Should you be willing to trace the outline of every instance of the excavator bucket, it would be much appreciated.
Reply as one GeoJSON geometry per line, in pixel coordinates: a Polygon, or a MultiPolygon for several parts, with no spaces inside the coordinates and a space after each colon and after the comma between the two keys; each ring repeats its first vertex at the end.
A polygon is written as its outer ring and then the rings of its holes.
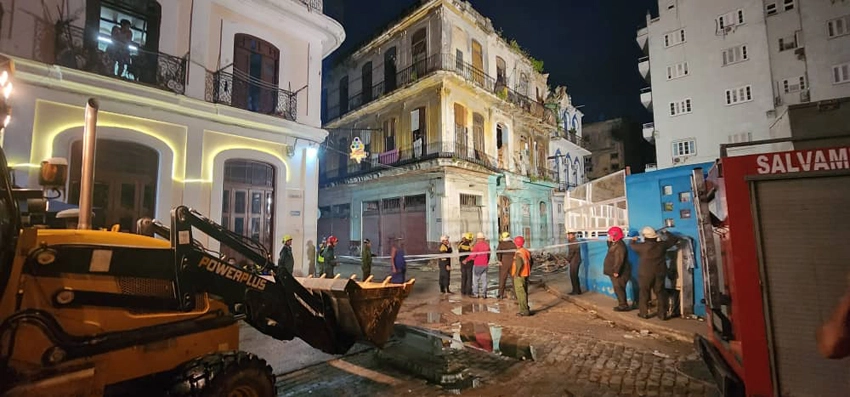
{"type": "Polygon", "coordinates": [[[345,334],[352,337],[358,341],[371,343],[381,348],[389,339],[393,332],[393,327],[403,301],[408,297],[415,282],[414,278],[403,284],[368,282],[359,282],[349,279],[343,279],[307,278],[295,277],[295,279],[314,294],[319,293],[324,295],[330,299],[339,329],[345,334]]]}

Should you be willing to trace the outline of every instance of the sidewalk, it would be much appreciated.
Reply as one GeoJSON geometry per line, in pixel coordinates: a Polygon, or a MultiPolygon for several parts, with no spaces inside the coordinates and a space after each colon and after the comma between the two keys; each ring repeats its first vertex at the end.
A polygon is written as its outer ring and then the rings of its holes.
{"type": "Polygon", "coordinates": [[[599,293],[586,291],[580,295],[575,296],[567,294],[572,290],[568,272],[557,272],[553,273],[544,273],[535,275],[540,278],[544,288],[549,292],[582,308],[595,311],[598,316],[635,330],[647,330],[654,333],[690,343],[693,342],[695,334],[705,335],[708,330],[707,322],[694,319],[673,318],[667,321],[662,321],[656,318],[642,319],[637,316],[637,310],[626,312],[618,312],[612,311],[617,302],[612,298],[599,293]]]}

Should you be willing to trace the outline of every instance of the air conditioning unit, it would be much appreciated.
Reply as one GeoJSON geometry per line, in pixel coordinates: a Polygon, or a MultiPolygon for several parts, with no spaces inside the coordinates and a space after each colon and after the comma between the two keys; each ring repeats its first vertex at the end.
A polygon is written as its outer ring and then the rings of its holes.
{"type": "Polygon", "coordinates": [[[809,90],[802,90],[800,93],[800,101],[803,102],[809,102],[810,100],[810,94],[809,90]]]}
{"type": "Polygon", "coordinates": [[[796,49],[795,50],[794,52],[798,59],[799,60],[803,60],[801,59],[805,58],[805,47],[800,47],[796,49]]]}
{"type": "Polygon", "coordinates": [[[676,157],[672,159],[673,164],[677,164],[681,162],[682,162],[682,158],[680,157],[676,157]]]}
{"type": "Polygon", "coordinates": [[[727,34],[733,31],[734,30],[734,26],[725,26],[723,30],[724,34],[727,34]]]}
{"type": "Polygon", "coordinates": [[[800,85],[798,84],[792,84],[788,86],[788,92],[796,92],[800,90],[800,85]]]}
{"type": "Polygon", "coordinates": [[[774,106],[781,106],[783,102],[781,94],[780,96],[776,96],[774,99],[774,106]]]}

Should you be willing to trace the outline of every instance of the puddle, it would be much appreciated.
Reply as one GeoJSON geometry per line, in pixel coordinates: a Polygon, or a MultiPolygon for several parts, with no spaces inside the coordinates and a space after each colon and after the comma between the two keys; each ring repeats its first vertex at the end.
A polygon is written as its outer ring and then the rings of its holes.
{"type": "Polygon", "coordinates": [[[470,303],[463,305],[454,307],[451,311],[454,314],[460,316],[464,314],[477,313],[500,313],[500,308],[498,303],[489,304],[479,303],[470,303]]]}
{"type": "Polygon", "coordinates": [[[428,312],[426,313],[415,313],[414,316],[419,322],[427,324],[436,324],[447,323],[448,321],[444,318],[442,314],[438,312],[428,312]]]}
{"type": "Polygon", "coordinates": [[[507,357],[513,358],[519,360],[536,360],[536,351],[529,341],[504,329],[500,325],[489,323],[490,324],[480,323],[463,322],[453,324],[453,347],[456,345],[465,345],[477,349],[507,357]]]}
{"type": "MultiPolygon", "coordinates": [[[[519,360],[534,360],[534,350],[529,344],[503,331],[501,326],[493,324],[471,323],[457,323],[453,325],[453,334],[449,335],[423,328],[397,324],[394,329],[393,342],[385,348],[377,351],[375,356],[378,361],[397,370],[401,370],[440,386],[448,393],[458,394],[467,389],[479,387],[482,378],[506,369],[518,361],[496,357],[501,356],[515,358],[519,360]]],[[[435,312],[434,320],[443,321],[442,316],[435,312]]],[[[421,313],[427,317],[429,313],[421,313]]]]}

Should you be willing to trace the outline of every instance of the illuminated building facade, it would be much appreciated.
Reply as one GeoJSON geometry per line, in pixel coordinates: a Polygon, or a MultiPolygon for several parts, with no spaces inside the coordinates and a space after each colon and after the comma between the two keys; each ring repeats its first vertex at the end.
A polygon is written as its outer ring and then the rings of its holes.
{"type": "Polygon", "coordinates": [[[12,120],[4,134],[3,147],[14,167],[17,185],[36,186],[35,168],[46,157],[65,157],[70,165],[69,183],[61,200],[71,204],[78,203],[84,106],[91,96],[100,102],[94,197],[97,216],[104,227],[119,224],[123,231],[133,231],[136,219],[150,215],[168,224],[171,208],[184,203],[235,231],[260,241],[277,256],[283,234],[293,235],[295,257],[306,258],[305,246],[316,239],[318,186],[317,146],[327,136],[320,123],[321,60],[339,46],[345,37],[341,25],[322,13],[322,0],[63,0],[48,0],[41,2],[19,2],[3,15],[0,51],[15,62],[12,120]]]}

